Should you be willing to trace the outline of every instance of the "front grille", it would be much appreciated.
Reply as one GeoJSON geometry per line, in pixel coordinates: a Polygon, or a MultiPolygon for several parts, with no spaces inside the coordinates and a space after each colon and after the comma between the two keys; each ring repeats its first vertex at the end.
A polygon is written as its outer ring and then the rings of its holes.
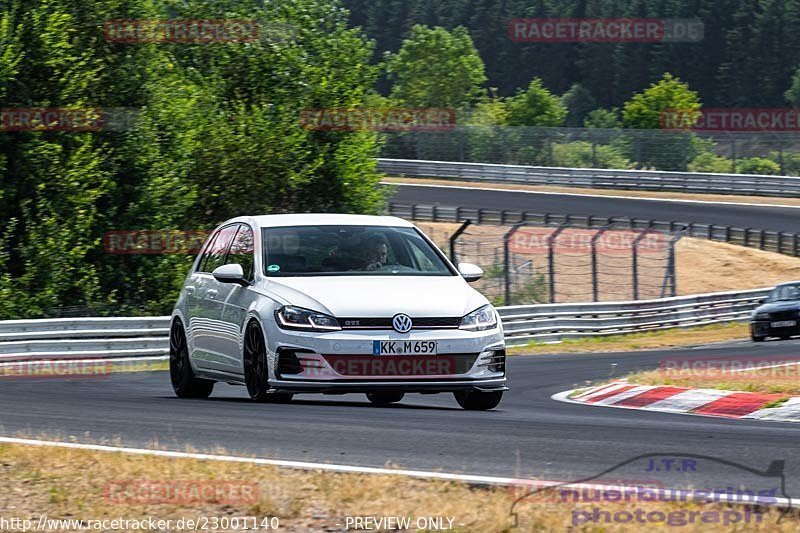
{"type": "Polygon", "coordinates": [[[323,355],[330,366],[339,374],[343,376],[388,377],[430,376],[460,374],[466,374],[472,367],[479,354],[447,354],[416,356],[384,356],[362,355],[323,355]]]}
{"type": "Polygon", "coordinates": [[[773,312],[769,314],[771,320],[777,321],[784,320],[794,320],[798,318],[798,310],[790,310],[788,311],[783,311],[773,312]]]}
{"type": "MultiPolygon", "coordinates": [[[[343,330],[344,329],[392,329],[392,318],[337,318],[343,330]]],[[[413,329],[457,329],[460,323],[461,317],[412,317],[413,329]]]]}

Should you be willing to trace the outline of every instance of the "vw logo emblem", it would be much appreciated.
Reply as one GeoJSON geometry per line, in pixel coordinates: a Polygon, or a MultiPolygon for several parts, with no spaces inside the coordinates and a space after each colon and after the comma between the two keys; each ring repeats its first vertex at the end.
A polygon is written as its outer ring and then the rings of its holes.
{"type": "Polygon", "coordinates": [[[392,325],[394,330],[400,333],[405,333],[409,332],[412,328],[413,324],[411,319],[408,315],[400,313],[394,316],[392,320],[392,325]]]}

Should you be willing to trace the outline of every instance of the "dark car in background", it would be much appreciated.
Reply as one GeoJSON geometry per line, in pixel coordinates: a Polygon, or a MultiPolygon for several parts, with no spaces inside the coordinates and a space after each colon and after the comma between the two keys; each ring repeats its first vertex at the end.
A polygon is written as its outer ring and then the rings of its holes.
{"type": "Polygon", "coordinates": [[[791,282],[779,285],[774,288],[761,306],[755,309],[751,318],[750,330],[752,340],[758,342],[762,341],[769,337],[778,337],[785,339],[795,335],[800,335],[800,282],[791,282]]]}

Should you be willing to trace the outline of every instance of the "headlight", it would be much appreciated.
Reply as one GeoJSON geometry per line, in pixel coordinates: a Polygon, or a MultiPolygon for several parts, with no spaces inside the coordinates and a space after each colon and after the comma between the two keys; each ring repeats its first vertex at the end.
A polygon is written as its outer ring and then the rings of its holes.
{"type": "Polygon", "coordinates": [[[467,315],[462,318],[458,329],[474,331],[481,331],[495,328],[497,325],[497,316],[491,305],[486,305],[467,315]]]}
{"type": "Polygon", "coordinates": [[[321,313],[299,307],[289,306],[284,306],[276,312],[277,325],[283,329],[311,331],[334,331],[342,329],[338,322],[334,317],[321,313]]]}
{"type": "Polygon", "coordinates": [[[771,318],[770,317],[769,313],[763,312],[761,313],[755,313],[754,318],[756,320],[768,320],[771,318]]]}

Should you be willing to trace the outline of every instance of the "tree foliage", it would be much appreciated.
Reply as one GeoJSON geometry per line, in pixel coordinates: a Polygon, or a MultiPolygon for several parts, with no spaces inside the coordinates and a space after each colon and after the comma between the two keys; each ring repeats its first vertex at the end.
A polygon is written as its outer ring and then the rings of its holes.
{"type": "Polygon", "coordinates": [[[188,255],[115,255],[104,252],[102,235],[113,230],[162,229],[205,230],[234,215],[297,211],[377,212],[384,205],[375,168],[377,141],[374,133],[310,131],[299,126],[300,111],[307,108],[360,107],[372,93],[378,69],[368,64],[374,49],[358,30],[347,27],[347,12],[328,0],[285,0],[277,4],[236,0],[102,0],[82,3],[71,0],[3,0],[0,15],[0,98],[4,108],[47,107],[138,108],[134,127],[126,131],[76,132],[0,132],[0,267],[0,319],[58,314],[61,306],[80,306],[91,312],[168,312],[191,259],[188,255]],[[136,44],[110,43],[103,38],[103,20],[134,19],[256,19],[263,29],[257,42],[198,45],[155,43],[136,44]]]}
{"type": "Polygon", "coordinates": [[[430,28],[423,25],[415,25],[396,53],[386,55],[386,70],[392,82],[391,98],[398,103],[410,107],[423,107],[463,109],[472,104],[485,92],[481,87],[486,81],[483,62],[476,49],[468,31],[463,27],[457,27],[450,31],[440,27],[430,28]]]}

